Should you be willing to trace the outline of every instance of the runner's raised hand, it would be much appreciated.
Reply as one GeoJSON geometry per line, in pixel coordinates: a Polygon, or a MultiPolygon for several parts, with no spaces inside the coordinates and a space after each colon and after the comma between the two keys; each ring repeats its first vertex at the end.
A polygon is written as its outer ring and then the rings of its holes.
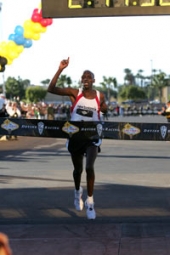
{"type": "Polygon", "coordinates": [[[68,59],[64,60],[61,61],[59,67],[60,70],[62,70],[68,66],[69,62],[69,56],[68,59]]]}

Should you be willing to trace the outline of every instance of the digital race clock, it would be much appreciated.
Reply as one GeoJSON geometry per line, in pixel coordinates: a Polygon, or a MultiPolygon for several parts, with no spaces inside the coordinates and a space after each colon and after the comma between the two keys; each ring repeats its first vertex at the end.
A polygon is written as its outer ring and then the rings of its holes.
{"type": "Polygon", "coordinates": [[[44,18],[58,18],[81,17],[97,17],[118,16],[125,16],[156,15],[170,15],[170,0],[42,0],[42,14],[44,18]]]}

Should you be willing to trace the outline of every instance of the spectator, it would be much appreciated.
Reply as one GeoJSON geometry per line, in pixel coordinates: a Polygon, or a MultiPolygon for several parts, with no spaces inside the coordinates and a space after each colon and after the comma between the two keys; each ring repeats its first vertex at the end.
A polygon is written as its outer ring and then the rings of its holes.
{"type": "Polygon", "coordinates": [[[47,119],[50,120],[54,120],[55,119],[54,114],[54,105],[53,104],[49,104],[47,108],[47,119]]]}
{"type": "Polygon", "coordinates": [[[18,102],[13,102],[12,101],[11,106],[8,106],[7,111],[10,117],[15,118],[20,118],[21,116],[21,111],[18,106],[17,103],[18,102]]]}
{"type": "MultiPolygon", "coordinates": [[[[21,111],[18,106],[17,103],[18,102],[12,102],[11,106],[7,108],[7,112],[8,112],[10,118],[20,118],[21,116],[21,111]]],[[[15,138],[13,139],[17,140],[17,136],[13,136],[9,135],[8,138],[8,139],[15,138]]]]}
{"type": "Polygon", "coordinates": [[[6,109],[6,105],[4,103],[3,106],[1,110],[0,111],[0,117],[9,117],[9,115],[6,109]]]}
{"type": "Polygon", "coordinates": [[[2,109],[3,105],[6,104],[6,100],[4,95],[2,94],[0,94],[0,109],[2,109]]]}
{"type": "Polygon", "coordinates": [[[34,108],[32,104],[30,104],[27,106],[27,110],[26,117],[28,119],[34,119],[34,108]]]}
{"type": "Polygon", "coordinates": [[[158,115],[160,115],[165,116],[168,122],[170,122],[170,101],[167,102],[165,107],[164,108],[163,106],[161,111],[158,111],[158,115]]]}
{"type": "Polygon", "coordinates": [[[0,255],[12,255],[12,251],[10,247],[9,242],[8,236],[3,233],[0,233],[0,255]]]}

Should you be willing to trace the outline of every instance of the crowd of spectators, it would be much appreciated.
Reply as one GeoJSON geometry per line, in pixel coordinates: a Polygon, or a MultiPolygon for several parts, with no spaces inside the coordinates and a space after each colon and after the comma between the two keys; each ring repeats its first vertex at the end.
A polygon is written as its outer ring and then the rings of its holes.
{"type": "MultiPolygon", "coordinates": [[[[71,103],[67,102],[61,102],[49,103],[45,102],[31,103],[26,103],[18,99],[20,98],[15,98],[12,100],[8,100],[0,93],[0,117],[18,118],[29,119],[43,119],[54,120],[65,121],[70,120],[71,103]]],[[[144,115],[152,116],[156,115],[167,105],[159,103],[154,104],[150,103],[142,103],[118,104],[117,102],[113,102],[108,104],[108,111],[104,116],[101,112],[101,119],[104,121],[111,121],[113,117],[136,116],[146,116],[144,115]]],[[[17,140],[17,136],[11,137],[10,135],[6,137],[9,141],[10,138],[17,140]]]]}
{"type": "Polygon", "coordinates": [[[26,103],[24,102],[19,100],[19,98],[15,98],[12,100],[8,100],[3,97],[1,94],[0,98],[4,100],[2,106],[0,110],[0,117],[20,118],[33,119],[39,119],[60,120],[66,120],[70,118],[70,104],[62,102],[63,103],[59,103],[53,104],[55,103],[46,103],[42,102],[34,103],[26,103]]]}
{"type": "Polygon", "coordinates": [[[158,111],[166,104],[158,103],[149,103],[147,102],[141,103],[136,102],[138,103],[133,102],[135,103],[129,103],[125,104],[119,103],[121,104],[115,103],[110,103],[108,106],[108,117],[125,116],[137,116],[154,115],[158,115],[158,111]]]}
{"type": "MultiPolygon", "coordinates": [[[[0,111],[0,117],[22,118],[31,119],[37,119],[60,120],[70,120],[70,108],[71,104],[68,102],[61,102],[49,103],[51,102],[26,103],[18,99],[20,98],[15,98],[12,100],[8,100],[4,98],[4,102],[0,111]]],[[[150,103],[135,103],[125,104],[114,102],[108,103],[108,113],[103,116],[102,115],[103,119],[107,120],[111,117],[126,116],[133,116],[154,115],[158,115],[158,111],[160,111],[165,104],[158,103],[154,104],[150,103]]],[[[1,94],[0,98],[3,98],[1,94]]]]}

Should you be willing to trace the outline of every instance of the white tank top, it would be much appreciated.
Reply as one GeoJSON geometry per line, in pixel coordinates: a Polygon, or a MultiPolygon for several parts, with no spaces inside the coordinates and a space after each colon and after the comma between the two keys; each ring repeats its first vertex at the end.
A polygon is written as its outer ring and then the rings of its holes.
{"type": "Polygon", "coordinates": [[[79,92],[75,101],[72,107],[71,112],[71,120],[74,121],[99,121],[100,119],[100,92],[98,91],[96,91],[96,97],[93,99],[88,99],[84,97],[82,93],[82,89],[79,89],[79,92]]]}

